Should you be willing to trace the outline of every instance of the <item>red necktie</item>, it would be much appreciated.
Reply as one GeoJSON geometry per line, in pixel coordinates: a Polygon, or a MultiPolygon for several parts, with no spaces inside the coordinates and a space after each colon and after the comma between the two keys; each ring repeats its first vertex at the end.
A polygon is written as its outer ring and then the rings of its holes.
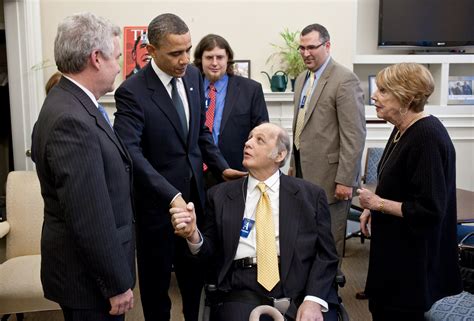
{"type": "MultiPolygon", "coordinates": [[[[208,103],[208,108],[206,112],[206,119],[205,124],[209,129],[212,134],[214,118],[216,103],[216,89],[213,82],[209,84],[209,88],[208,99],[209,99],[208,103]]],[[[203,171],[207,171],[208,167],[204,162],[203,165],[203,171]]]]}
{"type": "Polygon", "coordinates": [[[216,87],[215,89],[214,83],[210,83],[209,88],[209,93],[208,95],[209,99],[209,103],[208,108],[206,114],[206,120],[205,124],[209,129],[212,133],[213,127],[214,118],[216,103],[216,87]]]}

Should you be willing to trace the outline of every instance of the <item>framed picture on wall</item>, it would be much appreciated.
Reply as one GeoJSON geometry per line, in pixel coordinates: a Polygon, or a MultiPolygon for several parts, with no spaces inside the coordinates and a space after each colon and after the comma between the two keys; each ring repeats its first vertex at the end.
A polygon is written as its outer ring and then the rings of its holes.
{"type": "Polygon", "coordinates": [[[124,37],[123,53],[124,51],[123,70],[123,79],[129,78],[131,76],[146,65],[151,59],[151,57],[148,53],[146,46],[148,43],[147,30],[147,26],[125,26],[123,35],[124,37]]]}
{"type": "Polygon", "coordinates": [[[473,93],[474,83],[474,76],[449,76],[448,92],[448,104],[455,105],[464,105],[468,104],[469,105],[474,104],[474,97],[473,93]]]}
{"type": "Polygon", "coordinates": [[[251,67],[250,60],[234,60],[234,74],[237,75],[248,78],[250,78],[251,74],[251,67]]]}
{"type": "Polygon", "coordinates": [[[376,83],[376,76],[374,75],[369,75],[368,78],[368,91],[369,95],[368,99],[369,101],[369,105],[374,105],[375,103],[373,99],[371,99],[371,97],[375,92],[377,88],[376,83]]]}

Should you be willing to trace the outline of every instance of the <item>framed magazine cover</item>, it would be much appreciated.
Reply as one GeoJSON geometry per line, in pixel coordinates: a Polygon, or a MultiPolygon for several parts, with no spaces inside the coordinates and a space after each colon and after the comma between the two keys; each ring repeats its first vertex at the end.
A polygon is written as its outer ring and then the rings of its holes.
{"type": "Polygon", "coordinates": [[[147,26],[125,26],[123,34],[124,38],[123,51],[124,55],[123,72],[123,79],[129,78],[131,76],[146,65],[150,60],[151,58],[147,51],[146,46],[148,43],[147,30],[147,26]]]}

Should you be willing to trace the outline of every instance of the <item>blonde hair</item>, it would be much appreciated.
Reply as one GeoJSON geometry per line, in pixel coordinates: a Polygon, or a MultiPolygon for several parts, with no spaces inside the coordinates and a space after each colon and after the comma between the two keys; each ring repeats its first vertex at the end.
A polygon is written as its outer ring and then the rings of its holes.
{"type": "Polygon", "coordinates": [[[385,68],[378,73],[376,78],[376,82],[378,89],[385,89],[394,95],[399,101],[403,105],[416,112],[420,112],[424,110],[424,106],[428,98],[434,92],[434,81],[433,77],[428,69],[422,65],[415,63],[399,63],[385,68]]]}

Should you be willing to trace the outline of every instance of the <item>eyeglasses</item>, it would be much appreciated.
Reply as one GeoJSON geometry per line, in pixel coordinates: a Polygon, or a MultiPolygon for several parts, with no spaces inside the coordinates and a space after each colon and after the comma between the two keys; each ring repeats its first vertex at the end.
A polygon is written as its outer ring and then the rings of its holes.
{"type": "Polygon", "coordinates": [[[307,49],[307,51],[314,51],[321,47],[322,46],[326,44],[326,41],[320,44],[315,46],[316,45],[310,45],[306,47],[302,46],[300,46],[299,45],[298,50],[300,53],[304,53],[307,49]]]}

